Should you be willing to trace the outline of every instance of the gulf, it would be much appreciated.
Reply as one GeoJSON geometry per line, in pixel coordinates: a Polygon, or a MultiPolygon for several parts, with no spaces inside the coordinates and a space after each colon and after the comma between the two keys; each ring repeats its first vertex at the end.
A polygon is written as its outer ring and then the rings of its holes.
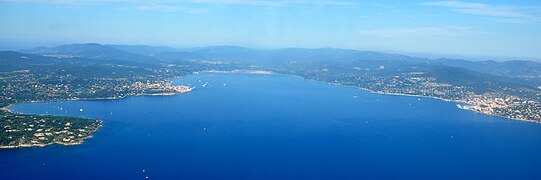
{"type": "Polygon", "coordinates": [[[204,73],[175,79],[173,83],[196,87],[192,92],[170,96],[140,96],[114,100],[66,101],[35,103],[24,103],[11,106],[12,111],[23,113],[84,117],[104,120],[103,127],[90,139],[80,146],[53,145],[42,148],[31,148],[0,150],[0,179],[233,179],[541,179],[541,174],[538,167],[541,162],[541,125],[478,114],[456,108],[456,104],[435,99],[375,94],[353,88],[309,81],[297,77],[275,74],[265,75],[222,73],[204,73]]]}

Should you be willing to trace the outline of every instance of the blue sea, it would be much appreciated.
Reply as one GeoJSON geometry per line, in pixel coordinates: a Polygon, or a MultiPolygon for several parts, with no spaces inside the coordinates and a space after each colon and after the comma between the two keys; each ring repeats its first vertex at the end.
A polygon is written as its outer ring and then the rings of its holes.
{"type": "Polygon", "coordinates": [[[203,73],[175,79],[174,84],[196,86],[192,92],[170,96],[140,96],[114,100],[70,101],[19,104],[12,106],[11,110],[22,113],[84,117],[104,120],[103,127],[82,145],[74,146],[53,145],[41,148],[0,149],[0,179],[241,179],[541,179],[541,124],[509,120],[458,109],[455,103],[426,98],[374,94],[363,90],[311,81],[292,76],[274,74],[270,75],[212,73],[203,73]]]}

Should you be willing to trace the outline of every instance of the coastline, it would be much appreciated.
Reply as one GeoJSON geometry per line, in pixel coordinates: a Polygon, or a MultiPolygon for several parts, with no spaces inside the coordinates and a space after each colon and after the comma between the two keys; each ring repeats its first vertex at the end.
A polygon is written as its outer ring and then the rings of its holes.
{"type": "Polygon", "coordinates": [[[271,71],[261,70],[241,70],[237,69],[235,70],[226,71],[216,70],[209,70],[194,72],[194,74],[203,73],[227,73],[244,74],[260,74],[264,75],[273,74],[277,74],[271,71]]]}
{"type": "MultiPolygon", "coordinates": [[[[61,145],[68,146],[72,146],[79,145],[83,144],[85,140],[92,138],[94,136],[86,136],[88,137],[81,138],[79,142],[68,143],[64,142],[53,142],[45,144],[23,144],[15,146],[1,146],[0,144],[0,149],[7,149],[24,148],[39,147],[43,147],[56,144],[61,145]]],[[[97,132],[101,127],[101,125],[93,132],[93,133],[97,132]]]]}
{"type": "MultiPolygon", "coordinates": [[[[524,119],[511,118],[498,115],[494,114],[485,113],[477,111],[472,109],[466,108],[468,106],[461,106],[457,105],[457,108],[464,110],[471,111],[475,113],[497,117],[503,118],[515,121],[529,122],[532,123],[541,124],[541,122],[539,121],[530,120],[524,119]]],[[[465,103],[467,104],[471,106],[471,104],[465,103]]]]}
{"type": "MultiPolygon", "coordinates": [[[[158,93],[148,94],[142,93],[140,94],[128,95],[116,97],[95,98],[76,98],[64,99],[60,99],[49,101],[26,101],[9,104],[10,105],[0,108],[2,110],[4,110],[10,113],[19,114],[23,114],[21,113],[11,111],[10,107],[17,104],[24,103],[33,103],[48,102],[69,101],[87,101],[108,100],[115,100],[122,99],[130,97],[145,96],[169,96],[191,92],[194,88],[186,86],[184,87],[188,87],[188,90],[184,92],[178,92],[158,93]]],[[[27,115],[31,115],[33,114],[29,114],[27,115]]]]}
{"type": "MultiPolygon", "coordinates": [[[[492,116],[506,119],[516,121],[530,122],[531,123],[541,124],[541,122],[539,121],[530,120],[524,119],[519,119],[506,117],[494,114],[480,112],[472,109],[464,108],[463,107],[469,106],[473,106],[474,105],[467,102],[458,100],[452,100],[441,98],[428,96],[409,94],[393,93],[389,93],[374,91],[369,89],[352,86],[340,84],[338,83],[333,83],[325,82],[329,84],[342,86],[354,88],[366,91],[370,93],[377,94],[385,95],[398,96],[402,96],[417,97],[434,99],[449,102],[464,104],[466,104],[466,106],[462,106],[462,108],[461,108],[457,106],[458,109],[469,111],[480,114],[492,116]]],[[[322,82],[320,81],[315,81],[318,82],[322,82]]]]}
{"type": "MultiPolygon", "coordinates": [[[[467,106],[461,106],[464,107],[468,106],[472,106],[474,105],[467,102],[458,100],[453,100],[436,97],[427,96],[410,94],[394,93],[388,93],[377,91],[372,90],[365,88],[348,85],[337,83],[321,81],[316,80],[312,79],[308,79],[299,75],[291,74],[278,73],[270,71],[273,74],[285,75],[300,78],[304,80],[306,80],[319,83],[323,83],[331,85],[341,86],[351,88],[353,88],[369,92],[370,93],[382,95],[401,96],[417,97],[434,99],[448,102],[464,104],[467,106]]],[[[526,119],[521,119],[506,117],[494,114],[480,112],[472,109],[465,108],[461,108],[457,106],[458,109],[465,110],[484,115],[488,115],[490,116],[502,118],[515,121],[519,121],[532,123],[541,124],[541,121],[530,120],[526,119]]]]}
{"type": "MultiPolygon", "coordinates": [[[[350,85],[346,85],[335,82],[329,82],[306,78],[295,74],[277,73],[272,71],[260,70],[233,70],[229,71],[207,70],[205,71],[197,71],[192,73],[192,75],[196,75],[200,73],[225,73],[248,74],[260,74],[264,75],[273,74],[284,75],[298,78],[318,83],[322,83],[336,86],[340,86],[349,88],[353,88],[375,94],[382,95],[401,96],[405,96],[425,98],[429,98],[448,102],[459,103],[455,105],[459,109],[471,111],[475,113],[497,117],[511,120],[541,124],[541,122],[532,120],[511,118],[489,113],[480,112],[473,109],[466,108],[469,106],[474,106],[474,105],[464,101],[458,100],[453,100],[436,97],[427,96],[411,94],[393,93],[388,93],[350,85]]],[[[15,104],[24,103],[48,102],[67,101],[80,101],[109,100],[113,100],[126,98],[134,96],[170,96],[190,92],[195,88],[193,87],[184,86],[188,89],[183,92],[174,92],[154,93],[148,94],[144,93],[127,95],[115,97],[95,98],[81,98],[59,99],[51,101],[27,101],[9,104],[9,105],[0,108],[0,109],[9,113],[27,115],[39,115],[37,114],[25,114],[11,111],[10,107],[15,104]]],[[[87,139],[92,138],[92,134],[90,136],[81,138],[78,142],[67,143],[61,142],[53,142],[45,144],[22,144],[15,146],[0,146],[0,149],[25,148],[30,147],[44,147],[50,145],[56,144],[69,146],[82,144],[87,139]]],[[[94,133],[100,129],[102,125],[100,124],[93,133],[94,133]]],[[[179,76],[174,78],[180,78],[179,76]]]]}
{"type": "MultiPolygon", "coordinates": [[[[140,96],[170,96],[190,92],[195,88],[191,87],[185,86],[183,87],[187,87],[187,90],[183,92],[175,92],[161,93],[145,94],[145,93],[115,97],[95,98],[81,98],[59,99],[51,101],[28,101],[13,103],[8,105],[1,108],[0,109],[9,113],[15,114],[28,115],[40,115],[38,114],[26,114],[14,112],[9,108],[13,105],[23,103],[51,102],[66,101],[75,101],[84,100],[82,101],[112,100],[121,99],[129,97],[140,96]]],[[[56,144],[67,146],[72,146],[79,145],[83,144],[85,140],[94,137],[90,134],[89,136],[83,137],[77,142],[53,142],[45,144],[21,144],[14,146],[6,146],[0,145],[0,149],[9,149],[22,148],[39,147],[43,147],[51,145],[56,144]]],[[[100,122],[100,124],[92,134],[97,132],[102,126],[100,122]]],[[[92,119],[88,120],[95,120],[103,122],[102,120],[92,119]]]]}

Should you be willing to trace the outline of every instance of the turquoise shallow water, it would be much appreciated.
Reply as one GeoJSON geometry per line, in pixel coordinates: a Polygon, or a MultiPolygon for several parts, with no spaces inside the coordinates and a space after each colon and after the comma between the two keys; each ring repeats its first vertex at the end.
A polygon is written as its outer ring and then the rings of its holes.
{"type": "Polygon", "coordinates": [[[104,126],[90,139],[80,146],[67,146],[55,145],[42,148],[8,149],[0,150],[0,179],[146,179],[254,179],[497,179],[541,179],[541,125],[482,115],[456,108],[454,103],[425,98],[383,95],[378,95],[352,88],[307,81],[296,77],[281,75],[263,75],[205,73],[176,79],[177,84],[197,86],[193,92],[171,96],[143,96],[114,100],[78,101],[66,101],[43,103],[24,103],[10,107],[15,112],[87,117],[104,120],[104,126]]]}

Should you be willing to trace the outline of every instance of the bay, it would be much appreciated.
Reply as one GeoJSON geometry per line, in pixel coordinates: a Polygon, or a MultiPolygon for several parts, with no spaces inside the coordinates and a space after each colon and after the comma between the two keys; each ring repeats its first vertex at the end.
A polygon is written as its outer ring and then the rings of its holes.
{"type": "Polygon", "coordinates": [[[85,117],[104,120],[103,127],[82,145],[74,146],[53,145],[42,148],[0,149],[0,179],[241,179],[541,179],[541,125],[495,117],[458,109],[455,103],[426,98],[374,94],[358,89],[305,80],[298,77],[274,74],[266,75],[219,73],[203,73],[175,79],[174,84],[196,86],[192,92],[170,96],[140,96],[114,100],[66,101],[35,103],[23,103],[11,106],[11,110],[22,113],[85,117]]]}

